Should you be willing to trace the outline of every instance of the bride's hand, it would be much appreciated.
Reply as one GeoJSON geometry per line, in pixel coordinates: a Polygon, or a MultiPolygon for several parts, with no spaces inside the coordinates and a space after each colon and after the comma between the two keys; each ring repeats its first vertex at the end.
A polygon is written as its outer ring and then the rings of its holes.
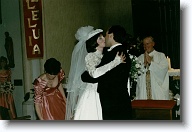
{"type": "Polygon", "coordinates": [[[124,54],[122,53],[124,52],[121,52],[120,56],[118,51],[116,55],[117,56],[119,56],[121,60],[121,63],[126,63],[125,60],[126,58],[124,54]]]}

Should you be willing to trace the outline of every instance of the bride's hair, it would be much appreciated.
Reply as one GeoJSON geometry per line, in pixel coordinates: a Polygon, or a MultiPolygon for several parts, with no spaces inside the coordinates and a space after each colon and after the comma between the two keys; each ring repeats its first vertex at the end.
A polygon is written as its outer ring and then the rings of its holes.
{"type": "Polygon", "coordinates": [[[102,32],[101,32],[97,34],[92,37],[86,41],[86,48],[88,53],[93,52],[97,51],[96,50],[97,45],[98,46],[97,40],[100,35],[102,35],[102,32]]]}

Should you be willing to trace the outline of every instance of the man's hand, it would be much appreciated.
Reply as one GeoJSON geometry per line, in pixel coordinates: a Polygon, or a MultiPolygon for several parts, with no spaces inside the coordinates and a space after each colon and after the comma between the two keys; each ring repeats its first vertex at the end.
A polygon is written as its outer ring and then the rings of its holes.
{"type": "Polygon", "coordinates": [[[149,56],[149,55],[146,51],[144,55],[145,56],[144,59],[144,64],[146,65],[147,64],[151,64],[151,62],[153,58],[154,57],[149,56]]]}
{"type": "Polygon", "coordinates": [[[119,56],[121,60],[121,63],[126,63],[125,60],[126,58],[124,54],[122,53],[124,52],[121,52],[120,56],[118,51],[116,55],[117,56],[119,56]]]}

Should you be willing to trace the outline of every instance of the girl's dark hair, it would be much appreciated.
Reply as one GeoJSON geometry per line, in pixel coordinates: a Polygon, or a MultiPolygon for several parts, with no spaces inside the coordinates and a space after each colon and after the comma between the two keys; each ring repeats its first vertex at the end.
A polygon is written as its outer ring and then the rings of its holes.
{"type": "Polygon", "coordinates": [[[119,25],[113,25],[115,26],[111,26],[108,31],[108,35],[109,34],[113,33],[114,37],[114,40],[117,42],[124,44],[126,41],[126,34],[127,34],[125,29],[119,25]]]}
{"type": "MultiPolygon", "coordinates": [[[[2,56],[0,58],[0,62],[4,61],[6,64],[4,68],[6,70],[10,69],[8,65],[8,61],[6,57],[2,56]]],[[[0,68],[1,69],[2,69],[1,65],[0,68]]]]}
{"type": "Polygon", "coordinates": [[[60,71],[61,67],[61,63],[54,58],[51,58],[47,60],[46,61],[44,65],[44,69],[46,73],[53,75],[57,75],[60,71]]]}
{"type": "Polygon", "coordinates": [[[101,32],[97,34],[92,37],[86,41],[86,48],[88,53],[93,52],[97,51],[96,50],[97,45],[98,46],[97,40],[100,35],[102,35],[103,32],[101,32]]]}

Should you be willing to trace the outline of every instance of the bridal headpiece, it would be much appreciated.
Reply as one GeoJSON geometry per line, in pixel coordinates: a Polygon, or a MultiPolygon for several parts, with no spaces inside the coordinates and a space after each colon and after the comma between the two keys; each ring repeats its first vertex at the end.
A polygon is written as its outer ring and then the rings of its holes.
{"type": "Polygon", "coordinates": [[[102,29],[98,29],[94,30],[94,27],[90,26],[85,26],[80,28],[79,28],[76,33],[75,36],[75,38],[79,41],[85,41],[89,39],[95,35],[101,32],[103,32],[103,30],[102,29]]]}
{"type": "Polygon", "coordinates": [[[88,37],[88,34],[92,31],[94,31],[94,27],[90,26],[85,26],[80,28],[79,28],[76,33],[75,36],[75,38],[79,41],[86,41],[88,37]]]}
{"type": "Polygon", "coordinates": [[[87,40],[94,36],[95,35],[101,32],[103,32],[103,30],[101,29],[97,29],[92,31],[88,34],[88,36],[87,40]]]}

